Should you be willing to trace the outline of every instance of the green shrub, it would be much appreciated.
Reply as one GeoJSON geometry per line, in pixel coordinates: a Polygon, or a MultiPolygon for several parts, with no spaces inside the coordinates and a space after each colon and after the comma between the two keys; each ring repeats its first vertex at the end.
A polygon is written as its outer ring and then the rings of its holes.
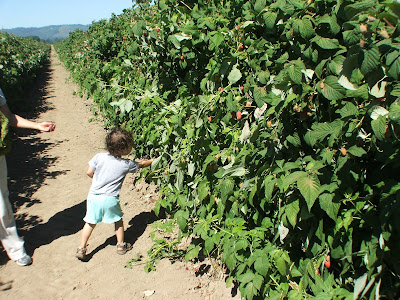
{"type": "Polygon", "coordinates": [[[24,88],[31,84],[41,70],[44,64],[48,61],[50,52],[50,45],[45,44],[29,38],[23,38],[10,35],[4,32],[0,32],[0,87],[7,96],[8,101],[11,108],[15,106],[16,101],[23,96],[24,88]]]}
{"type": "Polygon", "coordinates": [[[368,298],[398,299],[400,266],[399,219],[399,195],[400,83],[400,56],[398,23],[400,4],[395,1],[312,0],[190,1],[162,0],[154,4],[136,3],[134,8],[108,20],[93,23],[87,32],[76,32],[57,46],[57,51],[85,93],[95,101],[108,126],[120,124],[134,133],[136,155],[159,157],[151,168],[142,174],[159,185],[163,196],[157,203],[156,212],[163,208],[174,217],[184,235],[195,235],[203,242],[190,248],[185,258],[193,259],[203,254],[216,256],[224,262],[229,272],[227,283],[237,282],[243,298],[294,299],[314,298],[335,299],[368,298]]]}

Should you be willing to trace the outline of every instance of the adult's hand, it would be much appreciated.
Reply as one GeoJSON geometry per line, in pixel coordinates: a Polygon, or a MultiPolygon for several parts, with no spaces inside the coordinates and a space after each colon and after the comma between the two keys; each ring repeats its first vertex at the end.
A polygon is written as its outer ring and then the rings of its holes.
{"type": "Polygon", "coordinates": [[[56,126],[56,124],[51,122],[42,122],[38,124],[38,129],[44,132],[50,132],[55,130],[56,126]]]}

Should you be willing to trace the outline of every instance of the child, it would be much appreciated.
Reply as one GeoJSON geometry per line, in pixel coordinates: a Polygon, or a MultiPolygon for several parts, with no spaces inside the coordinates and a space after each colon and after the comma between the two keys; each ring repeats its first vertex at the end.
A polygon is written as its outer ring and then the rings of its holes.
{"type": "Polygon", "coordinates": [[[133,140],[130,133],[120,128],[115,128],[106,136],[106,147],[109,153],[97,153],[89,162],[89,166],[87,170],[87,175],[93,179],[87,199],[87,211],[84,220],[86,222],[82,230],[81,241],[75,256],[80,260],[86,260],[86,248],[87,242],[95,227],[98,222],[111,223],[115,223],[115,231],[117,239],[117,253],[122,255],[132,249],[132,245],[124,242],[124,228],[122,218],[123,214],[120,207],[119,199],[119,195],[123,181],[127,173],[131,173],[135,172],[140,168],[150,166],[154,159],[147,160],[139,163],[128,159],[120,158],[132,152],[133,140]]]}

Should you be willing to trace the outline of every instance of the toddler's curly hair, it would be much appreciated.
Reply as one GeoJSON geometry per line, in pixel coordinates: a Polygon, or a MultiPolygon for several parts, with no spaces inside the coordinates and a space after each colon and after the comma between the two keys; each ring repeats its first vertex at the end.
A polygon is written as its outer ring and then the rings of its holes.
{"type": "Polygon", "coordinates": [[[121,128],[117,127],[111,130],[107,135],[106,140],[106,147],[108,152],[113,156],[121,156],[124,151],[129,148],[132,147],[133,143],[133,139],[131,133],[121,128]]]}

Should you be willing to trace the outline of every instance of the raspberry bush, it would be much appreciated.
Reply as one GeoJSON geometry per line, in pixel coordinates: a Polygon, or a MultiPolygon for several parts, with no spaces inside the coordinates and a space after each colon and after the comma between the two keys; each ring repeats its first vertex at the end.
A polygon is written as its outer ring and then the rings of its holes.
{"type": "Polygon", "coordinates": [[[163,208],[177,223],[183,235],[196,237],[185,255],[188,260],[207,255],[219,258],[227,267],[227,284],[237,283],[243,298],[294,299],[358,299],[398,298],[400,266],[399,221],[399,191],[400,90],[399,5],[396,1],[356,0],[256,0],[190,1],[160,0],[152,4],[138,0],[131,9],[118,16],[92,24],[87,32],[75,31],[68,39],[57,45],[57,51],[84,93],[96,103],[96,112],[104,116],[106,126],[121,125],[133,132],[137,155],[158,157],[151,169],[144,172],[142,176],[159,184],[162,196],[157,203],[156,212],[163,208]]]}

